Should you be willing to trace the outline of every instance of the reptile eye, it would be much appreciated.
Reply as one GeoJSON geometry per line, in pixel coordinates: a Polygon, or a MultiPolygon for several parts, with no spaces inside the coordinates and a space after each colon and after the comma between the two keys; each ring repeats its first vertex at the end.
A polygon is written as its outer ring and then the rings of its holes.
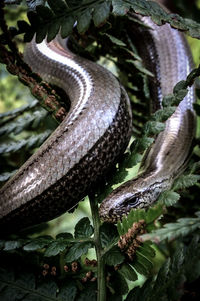
{"type": "Polygon", "coordinates": [[[137,206],[139,202],[139,198],[134,196],[132,197],[127,198],[124,202],[124,205],[127,206],[133,207],[133,208],[137,206]]]}

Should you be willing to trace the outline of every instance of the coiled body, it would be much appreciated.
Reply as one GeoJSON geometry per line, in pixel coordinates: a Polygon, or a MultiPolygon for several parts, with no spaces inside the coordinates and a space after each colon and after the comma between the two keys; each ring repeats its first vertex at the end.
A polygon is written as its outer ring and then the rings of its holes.
{"type": "Polygon", "coordinates": [[[62,48],[61,43],[56,39],[48,44],[44,42],[37,45],[34,40],[26,47],[25,60],[32,66],[33,70],[40,73],[45,79],[58,85],[66,91],[71,101],[70,111],[62,123],[38,151],[27,161],[13,178],[0,190],[1,214],[0,224],[13,229],[22,228],[49,220],[72,208],[87,194],[92,184],[103,174],[126,147],[131,134],[131,113],[129,100],[125,91],[120,85],[117,79],[108,71],[96,64],[81,58],[73,54],[67,49],[62,48]]]}
{"type": "MultiPolygon", "coordinates": [[[[0,225],[14,229],[21,228],[49,220],[70,209],[87,194],[93,183],[106,172],[120,154],[125,150],[131,134],[131,115],[130,104],[126,93],[117,80],[111,73],[98,65],[72,54],[68,49],[64,49],[59,41],[56,39],[48,44],[44,42],[38,45],[33,41],[28,45],[25,55],[26,60],[36,72],[40,73],[43,78],[63,88],[71,99],[71,110],[62,123],[44,144],[22,167],[18,172],[0,191],[0,225]]],[[[109,221],[115,221],[129,211],[131,207],[135,207],[135,203],[131,204],[131,199],[137,199],[137,207],[144,207],[155,201],[160,192],[170,187],[172,181],[188,156],[195,126],[192,106],[194,96],[192,88],[188,95],[179,106],[173,116],[167,121],[165,131],[160,134],[148,154],[144,164],[142,177],[126,185],[111,194],[102,204],[100,211],[102,218],[109,221]],[[141,199],[133,196],[135,192],[140,194],[141,199]],[[148,191],[148,199],[144,196],[148,191]],[[135,181],[137,188],[133,187],[135,181]]],[[[141,35],[142,55],[146,62],[152,61],[148,66],[155,75],[155,82],[151,82],[152,92],[158,102],[161,101],[162,96],[172,92],[173,86],[180,80],[185,79],[191,68],[191,56],[185,41],[182,35],[168,26],[159,27],[153,24],[149,18],[143,18],[144,22],[153,27],[153,30],[139,30],[138,34],[141,35]]]]}

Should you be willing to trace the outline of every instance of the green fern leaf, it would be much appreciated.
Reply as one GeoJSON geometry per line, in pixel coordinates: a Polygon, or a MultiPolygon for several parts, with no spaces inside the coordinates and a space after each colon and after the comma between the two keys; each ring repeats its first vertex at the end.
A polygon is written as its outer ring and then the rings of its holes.
{"type": "Polygon", "coordinates": [[[172,206],[177,203],[177,202],[180,198],[180,195],[177,193],[173,191],[165,191],[162,193],[161,194],[159,198],[159,201],[163,202],[166,206],[172,206]]]}
{"type": "MultiPolygon", "coordinates": [[[[61,36],[62,38],[66,38],[69,34],[71,34],[75,21],[75,17],[71,16],[66,16],[61,19],[61,36]]],[[[82,33],[82,29],[83,28],[79,29],[82,33]]]]}
{"type": "Polygon", "coordinates": [[[111,1],[107,1],[95,6],[94,9],[93,15],[93,19],[95,26],[99,26],[103,24],[109,16],[110,12],[111,1]]]}
{"type": "Polygon", "coordinates": [[[85,238],[89,237],[93,234],[94,230],[91,224],[90,225],[90,221],[88,217],[86,217],[82,218],[76,225],[75,228],[75,232],[74,234],[75,238],[85,238]]]}
{"type": "Polygon", "coordinates": [[[138,278],[137,274],[133,268],[132,269],[131,265],[125,263],[120,267],[119,272],[122,275],[128,280],[132,281],[136,281],[138,278]]]}
{"type": "Polygon", "coordinates": [[[18,171],[16,170],[15,170],[11,172],[7,172],[0,174],[0,182],[2,182],[6,181],[18,171]]]}
{"type": "Polygon", "coordinates": [[[130,4],[128,2],[121,0],[113,0],[112,3],[112,8],[113,6],[112,12],[114,15],[123,16],[128,12],[130,8],[130,4]]]}
{"type": "Polygon", "coordinates": [[[106,264],[111,266],[115,266],[120,264],[124,262],[125,258],[123,254],[122,254],[117,246],[113,246],[112,248],[103,255],[103,259],[104,259],[106,264]]]}
{"type": "Polygon", "coordinates": [[[27,149],[39,146],[46,140],[49,135],[50,135],[51,131],[47,131],[43,133],[27,139],[23,139],[19,141],[15,142],[6,143],[2,143],[0,147],[0,154],[7,153],[13,153],[18,151],[22,149],[22,148],[26,148],[27,149]]]}
{"type": "Polygon", "coordinates": [[[172,223],[168,223],[163,226],[163,228],[152,231],[152,233],[145,234],[141,237],[143,241],[150,240],[157,242],[163,241],[165,239],[172,240],[178,237],[185,236],[192,232],[196,231],[195,230],[200,228],[200,212],[196,212],[197,217],[195,218],[181,218],[176,221],[178,222],[172,223]]]}
{"type": "Polygon", "coordinates": [[[15,121],[9,122],[11,123],[6,123],[5,125],[0,128],[0,136],[5,135],[9,135],[7,134],[12,133],[16,135],[20,133],[24,130],[31,126],[33,129],[38,127],[39,123],[46,117],[48,113],[46,110],[42,109],[29,113],[26,113],[24,116],[20,117],[15,121]]]}
{"type": "Polygon", "coordinates": [[[49,245],[49,243],[53,242],[53,238],[50,236],[42,236],[40,237],[39,237],[30,241],[23,246],[23,249],[26,251],[33,251],[44,248],[45,247],[48,245],[49,245]]]}
{"type": "Polygon", "coordinates": [[[52,17],[53,19],[54,15],[50,8],[49,8],[45,6],[39,5],[41,6],[37,6],[36,9],[37,14],[38,12],[38,16],[40,16],[44,21],[48,21],[51,20],[52,17]]]}
{"type": "Polygon", "coordinates": [[[112,43],[118,46],[126,46],[126,44],[122,41],[111,35],[106,33],[104,33],[103,36],[105,36],[109,38],[112,43]]]}
{"type": "Polygon", "coordinates": [[[60,27],[60,22],[55,22],[54,24],[50,24],[48,28],[47,37],[47,42],[49,42],[55,38],[59,31],[60,27]]]}
{"type": "Polygon", "coordinates": [[[146,212],[145,209],[132,209],[128,215],[127,217],[123,217],[121,222],[118,222],[117,227],[119,235],[123,235],[128,232],[128,229],[132,227],[133,223],[138,222],[141,220],[143,220],[146,222],[147,226],[152,223],[158,218],[160,217],[163,212],[163,208],[162,204],[157,203],[154,207],[150,207],[146,212]]]}
{"type": "Polygon", "coordinates": [[[65,301],[74,301],[76,297],[77,293],[77,291],[78,291],[76,286],[74,282],[73,281],[69,281],[63,285],[59,291],[58,296],[58,300],[65,301]]]}
{"type": "Polygon", "coordinates": [[[79,15],[77,25],[78,32],[81,34],[85,33],[88,29],[90,25],[92,18],[91,10],[89,9],[87,10],[83,13],[84,14],[79,15]]]}
{"type": "Polygon", "coordinates": [[[37,106],[39,104],[38,100],[33,100],[33,101],[23,106],[22,106],[19,108],[9,111],[2,113],[0,113],[0,119],[7,117],[12,117],[14,118],[28,110],[33,108],[37,106]]]}
{"type": "MultiPolygon", "coordinates": [[[[1,267],[0,280],[0,296],[1,300],[7,300],[12,301],[19,299],[19,300],[34,301],[45,301],[49,300],[54,301],[64,301],[63,297],[66,293],[66,291],[69,291],[73,298],[77,291],[72,285],[68,286],[66,285],[64,289],[60,291],[55,281],[51,280],[36,281],[35,275],[29,272],[23,271],[16,273],[11,269],[9,270],[1,267]]],[[[68,298],[64,300],[69,300],[68,298]]],[[[75,299],[70,299],[73,300],[75,299]]]]}
{"type": "Polygon", "coordinates": [[[115,226],[111,224],[103,223],[100,228],[100,241],[103,248],[108,248],[113,245],[117,242],[119,238],[116,227],[115,226]]]}
{"type": "Polygon", "coordinates": [[[175,181],[173,185],[173,189],[175,190],[182,189],[195,185],[200,179],[200,175],[196,175],[191,174],[187,175],[182,175],[178,178],[175,181]]]}
{"type": "Polygon", "coordinates": [[[149,121],[145,124],[144,129],[144,133],[147,135],[156,135],[158,134],[165,129],[165,124],[161,123],[162,122],[153,121],[149,121]]]}
{"type": "Polygon", "coordinates": [[[58,15],[67,9],[67,7],[64,1],[60,0],[47,0],[47,1],[49,5],[49,6],[55,14],[56,15],[58,15]]]}
{"type": "Polygon", "coordinates": [[[93,246],[91,242],[82,242],[80,243],[76,243],[70,248],[65,257],[65,261],[68,262],[70,262],[78,260],[82,255],[87,254],[88,250],[93,246]]]}

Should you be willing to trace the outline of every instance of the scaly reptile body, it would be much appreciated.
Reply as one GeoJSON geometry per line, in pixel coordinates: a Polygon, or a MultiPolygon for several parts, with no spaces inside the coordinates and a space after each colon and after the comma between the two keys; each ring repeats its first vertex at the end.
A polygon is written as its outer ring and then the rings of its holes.
{"type": "MultiPolygon", "coordinates": [[[[73,54],[69,49],[62,46],[58,38],[49,43],[43,42],[37,45],[34,40],[26,48],[25,59],[36,72],[40,73],[44,79],[58,85],[65,90],[71,101],[70,111],[62,123],[41,147],[19,170],[15,176],[6,183],[0,191],[0,226],[15,230],[49,220],[70,209],[88,193],[92,184],[104,174],[126,147],[131,135],[131,113],[129,100],[125,91],[118,81],[109,71],[98,65],[73,54]]],[[[115,221],[123,214],[128,212],[131,207],[143,207],[148,206],[157,199],[160,192],[168,188],[187,158],[194,133],[195,121],[192,105],[194,101],[194,92],[192,88],[181,103],[174,114],[166,123],[166,129],[158,135],[145,160],[141,177],[126,184],[111,194],[102,204],[100,208],[100,214],[104,220],[115,221]]],[[[152,93],[159,103],[162,97],[172,92],[174,85],[180,80],[185,79],[192,67],[192,59],[186,42],[182,34],[166,25],[158,27],[148,18],[142,18],[145,23],[151,26],[152,30],[139,29],[138,33],[141,37],[141,43],[138,48],[147,66],[155,75],[155,79],[151,81],[152,93]]]]}

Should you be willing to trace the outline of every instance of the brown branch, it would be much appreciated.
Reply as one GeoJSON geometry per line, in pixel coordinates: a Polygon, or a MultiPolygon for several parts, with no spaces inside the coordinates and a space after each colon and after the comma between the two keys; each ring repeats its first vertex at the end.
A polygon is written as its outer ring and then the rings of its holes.
{"type": "Polygon", "coordinates": [[[4,13],[4,3],[2,0],[0,3],[0,27],[3,33],[0,37],[0,62],[6,65],[7,70],[12,74],[17,76],[19,80],[25,85],[28,86],[33,96],[39,100],[40,105],[50,112],[58,122],[62,121],[66,115],[66,108],[61,105],[61,98],[51,86],[47,83],[43,81],[41,77],[37,74],[32,72],[31,68],[25,63],[22,56],[19,52],[17,46],[12,37],[5,20],[4,13]]]}

